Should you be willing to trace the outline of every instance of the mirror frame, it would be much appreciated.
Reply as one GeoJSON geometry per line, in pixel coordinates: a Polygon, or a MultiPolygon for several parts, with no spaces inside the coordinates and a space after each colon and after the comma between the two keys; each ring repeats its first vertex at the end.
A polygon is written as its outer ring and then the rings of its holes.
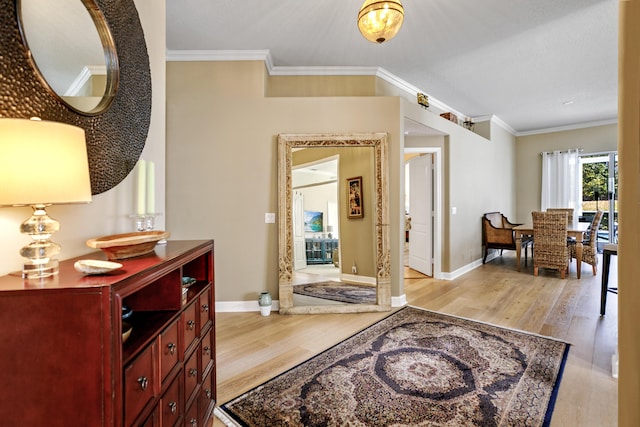
{"type": "Polygon", "coordinates": [[[29,59],[30,53],[24,45],[19,26],[18,8],[20,0],[9,0],[0,10],[0,55],[3,59],[0,65],[0,93],[4,94],[0,107],[0,117],[19,118],[39,117],[44,120],[56,121],[77,126],[85,130],[92,194],[96,195],[109,190],[121,182],[134,168],[144,148],[149,130],[151,115],[152,93],[150,65],[143,29],[133,0],[80,0],[83,4],[98,8],[111,32],[115,46],[119,68],[118,88],[110,105],[101,113],[90,115],[74,111],[49,91],[29,59]]]}
{"type": "Polygon", "coordinates": [[[388,168],[387,147],[387,134],[382,132],[372,133],[313,134],[279,134],[277,138],[278,144],[278,186],[279,246],[279,314],[351,313],[391,310],[390,268],[388,168]],[[377,304],[359,304],[300,306],[293,306],[293,229],[292,206],[292,153],[294,148],[313,148],[316,147],[370,147],[374,148],[375,204],[376,279],[377,304]]]}
{"type": "Polygon", "coordinates": [[[29,53],[28,57],[32,66],[36,71],[44,87],[55,97],[72,110],[80,114],[87,115],[94,115],[99,114],[106,110],[110,105],[114,98],[118,88],[119,78],[119,67],[115,44],[113,37],[102,12],[93,0],[81,0],[81,3],[87,11],[89,17],[94,25],[101,43],[101,47],[104,57],[106,72],[106,80],[105,89],[99,102],[91,110],[87,111],[81,109],[64,99],[62,95],[56,92],[51,85],[42,69],[38,65],[38,61],[35,57],[28,42],[29,38],[27,32],[31,33],[33,31],[26,28],[24,21],[24,14],[21,6],[24,0],[16,0],[16,10],[18,18],[18,24],[23,42],[25,47],[29,53]]]}

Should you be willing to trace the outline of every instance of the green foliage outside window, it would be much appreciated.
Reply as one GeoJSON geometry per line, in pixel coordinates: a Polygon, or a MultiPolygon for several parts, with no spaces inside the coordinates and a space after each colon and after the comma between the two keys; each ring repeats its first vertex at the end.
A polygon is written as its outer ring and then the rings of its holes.
{"type": "MultiPolygon", "coordinates": [[[[599,193],[599,200],[606,200],[606,196],[608,189],[608,165],[604,162],[599,162],[595,163],[589,163],[583,164],[583,201],[589,201],[596,200],[595,192],[599,193]]],[[[617,187],[615,191],[617,195],[617,187]]]]}

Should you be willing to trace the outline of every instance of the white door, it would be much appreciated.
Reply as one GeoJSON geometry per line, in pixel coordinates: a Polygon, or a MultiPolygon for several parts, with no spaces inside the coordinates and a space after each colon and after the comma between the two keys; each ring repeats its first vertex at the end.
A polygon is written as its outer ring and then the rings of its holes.
{"type": "Polygon", "coordinates": [[[293,195],[293,236],[294,270],[298,270],[307,266],[306,259],[304,226],[303,207],[303,193],[294,190],[293,195]]]}
{"type": "Polygon", "coordinates": [[[432,260],[433,244],[433,154],[426,154],[410,159],[409,164],[409,177],[410,189],[409,201],[411,221],[411,228],[409,234],[409,267],[428,276],[433,276],[432,260]]]}

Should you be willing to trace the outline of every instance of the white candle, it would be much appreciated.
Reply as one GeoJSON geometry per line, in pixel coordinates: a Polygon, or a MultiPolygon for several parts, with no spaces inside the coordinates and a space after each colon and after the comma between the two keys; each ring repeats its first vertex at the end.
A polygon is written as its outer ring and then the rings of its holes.
{"type": "Polygon", "coordinates": [[[145,206],[146,198],[145,194],[146,188],[146,165],[144,160],[140,159],[138,162],[137,187],[137,209],[136,211],[138,215],[145,215],[145,206]]]}
{"type": "Polygon", "coordinates": [[[146,214],[155,214],[155,166],[153,161],[148,161],[146,166],[147,170],[146,191],[146,214]]]}

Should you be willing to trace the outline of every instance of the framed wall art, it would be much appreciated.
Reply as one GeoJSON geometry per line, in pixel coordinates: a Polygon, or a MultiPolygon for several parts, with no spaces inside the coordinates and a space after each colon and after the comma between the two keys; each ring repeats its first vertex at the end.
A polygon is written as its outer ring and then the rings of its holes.
{"type": "Polygon", "coordinates": [[[304,227],[304,232],[323,232],[323,213],[315,211],[304,211],[303,215],[304,227]]]}
{"type": "Polygon", "coordinates": [[[351,219],[364,217],[364,210],[362,188],[362,176],[358,176],[360,177],[347,178],[347,204],[348,208],[347,217],[351,219]]]}

